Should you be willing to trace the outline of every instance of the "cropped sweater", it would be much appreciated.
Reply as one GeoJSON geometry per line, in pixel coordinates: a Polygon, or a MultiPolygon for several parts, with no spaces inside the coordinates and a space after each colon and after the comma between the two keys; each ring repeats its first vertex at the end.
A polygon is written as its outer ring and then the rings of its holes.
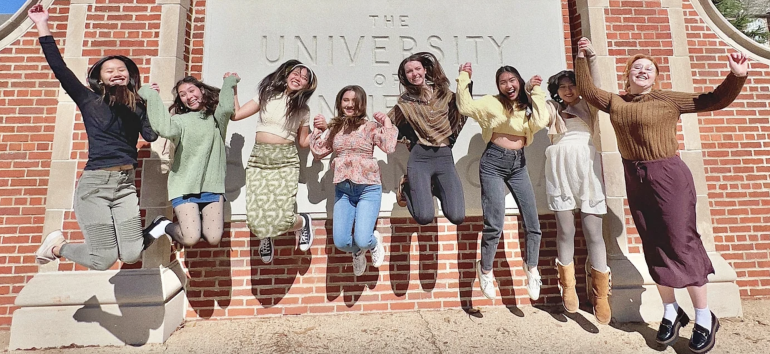
{"type": "Polygon", "coordinates": [[[399,98],[397,105],[388,112],[388,116],[399,130],[398,141],[408,144],[410,150],[416,144],[431,146],[440,146],[442,141],[447,140],[451,148],[464,125],[467,118],[459,113],[456,106],[454,93],[450,92],[442,97],[434,97],[427,103],[404,92],[399,98]]]}
{"type": "Polygon", "coordinates": [[[53,37],[49,35],[38,38],[43,52],[48,63],[62,87],[72,99],[80,110],[88,139],[88,159],[84,170],[95,170],[125,165],[137,166],[137,147],[138,137],[140,132],[145,141],[152,142],[157,139],[157,135],[150,126],[143,103],[138,101],[134,110],[124,105],[117,105],[111,106],[98,94],[88,89],[66,65],[61,55],[53,37]]]}
{"type": "Polygon", "coordinates": [[[593,83],[586,58],[577,58],[575,62],[577,84],[583,98],[602,111],[609,113],[611,122],[616,135],[620,154],[623,159],[634,161],[648,161],[668,158],[675,155],[679,145],[677,139],[677,123],[681,114],[712,111],[724,108],[731,104],[739,94],[747,77],[738,77],[730,73],[722,83],[711,92],[695,93],[655,90],[645,94],[634,94],[626,93],[622,95],[614,94],[599,89],[593,83]]]}
{"type": "Polygon", "coordinates": [[[225,143],[227,126],[234,111],[234,88],[238,81],[235,77],[230,76],[225,79],[219,95],[219,103],[213,115],[207,115],[202,111],[191,112],[171,116],[162,101],[158,93],[147,86],[142,87],[138,93],[147,101],[148,115],[153,128],[162,136],[172,141],[176,146],[173,162],[168,179],[168,194],[169,200],[189,194],[198,194],[203,192],[218,193],[225,193],[225,176],[226,164],[225,143]]]}
{"type": "Polygon", "coordinates": [[[534,134],[548,125],[550,117],[546,104],[546,94],[539,86],[534,86],[530,94],[532,105],[531,117],[527,117],[527,111],[514,108],[513,112],[509,114],[505,109],[502,103],[493,95],[486,95],[477,100],[473,99],[468,88],[471,81],[468,72],[461,72],[458,78],[457,106],[461,114],[471,117],[478,122],[482,129],[482,136],[485,142],[490,142],[493,133],[499,133],[526,137],[525,146],[532,144],[534,134]]]}

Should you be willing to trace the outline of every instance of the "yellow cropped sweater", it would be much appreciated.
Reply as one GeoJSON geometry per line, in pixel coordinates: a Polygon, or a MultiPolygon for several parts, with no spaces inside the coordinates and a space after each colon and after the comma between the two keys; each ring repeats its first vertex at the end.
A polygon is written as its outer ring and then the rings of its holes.
{"type": "Polygon", "coordinates": [[[485,142],[489,142],[493,133],[499,133],[526,137],[525,147],[532,143],[534,134],[548,125],[550,120],[550,115],[546,103],[546,94],[539,86],[535,86],[530,93],[530,98],[532,105],[532,114],[527,118],[525,110],[514,109],[513,114],[508,114],[503,106],[494,95],[486,95],[477,100],[473,99],[468,88],[471,81],[467,72],[461,72],[457,80],[458,85],[456,97],[458,110],[461,114],[472,118],[478,122],[482,129],[482,136],[485,142]]]}

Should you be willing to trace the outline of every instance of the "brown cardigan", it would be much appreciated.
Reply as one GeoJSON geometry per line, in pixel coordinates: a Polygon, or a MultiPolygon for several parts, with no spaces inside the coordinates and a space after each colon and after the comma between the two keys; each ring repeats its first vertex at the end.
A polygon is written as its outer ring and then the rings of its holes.
{"type": "Polygon", "coordinates": [[[681,114],[704,112],[722,109],[728,106],[737,98],[747,77],[738,77],[731,73],[726,78],[713,92],[690,93],[656,90],[646,94],[636,95],[627,93],[622,95],[613,94],[597,88],[593,83],[586,58],[577,58],[575,62],[577,85],[584,99],[594,106],[610,115],[610,120],[616,134],[620,154],[624,159],[634,161],[648,161],[668,158],[675,155],[679,145],[677,138],[677,124],[681,114]]]}

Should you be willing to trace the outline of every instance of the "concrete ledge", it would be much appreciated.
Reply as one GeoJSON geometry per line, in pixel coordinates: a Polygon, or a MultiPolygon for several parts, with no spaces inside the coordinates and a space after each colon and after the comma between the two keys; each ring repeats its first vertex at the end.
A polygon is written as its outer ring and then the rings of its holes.
{"type": "MultiPolygon", "coordinates": [[[[659,322],[663,312],[662,304],[656,286],[649,273],[642,254],[633,254],[624,259],[612,258],[608,260],[613,273],[610,303],[613,313],[613,319],[618,322],[659,322]]],[[[709,308],[719,317],[742,317],[742,311],[739,288],[735,283],[737,276],[735,272],[723,258],[717,252],[708,252],[709,257],[715,269],[715,273],[709,276],[708,292],[709,308]]],[[[692,304],[688,295],[686,289],[677,289],[676,294],[678,303],[692,314],[692,304]]]]}
{"type": "Polygon", "coordinates": [[[172,262],[168,268],[122,270],[99,272],[93,271],[38,273],[25,287],[18,296],[15,304],[20,307],[13,315],[9,349],[53,348],[73,345],[88,346],[142,345],[149,343],[163,343],[184,322],[187,300],[183,289],[186,279],[178,262],[172,262]]]}

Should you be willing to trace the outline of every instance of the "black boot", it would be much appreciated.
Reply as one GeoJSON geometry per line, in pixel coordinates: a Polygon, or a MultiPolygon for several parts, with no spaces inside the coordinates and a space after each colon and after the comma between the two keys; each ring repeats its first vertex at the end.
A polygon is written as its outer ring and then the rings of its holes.
{"type": "Polygon", "coordinates": [[[706,353],[714,347],[715,343],[715,336],[720,326],[718,318],[712,312],[711,315],[712,319],[711,324],[711,328],[707,329],[697,324],[695,326],[689,345],[690,350],[696,353],[706,353]]]}
{"type": "Polygon", "coordinates": [[[679,307],[677,315],[673,323],[669,320],[664,318],[662,320],[657,333],[656,340],[659,344],[668,345],[673,344],[678,338],[680,328],[686,326],[689,322],[689,318],[687,314],[679,307]]]}

